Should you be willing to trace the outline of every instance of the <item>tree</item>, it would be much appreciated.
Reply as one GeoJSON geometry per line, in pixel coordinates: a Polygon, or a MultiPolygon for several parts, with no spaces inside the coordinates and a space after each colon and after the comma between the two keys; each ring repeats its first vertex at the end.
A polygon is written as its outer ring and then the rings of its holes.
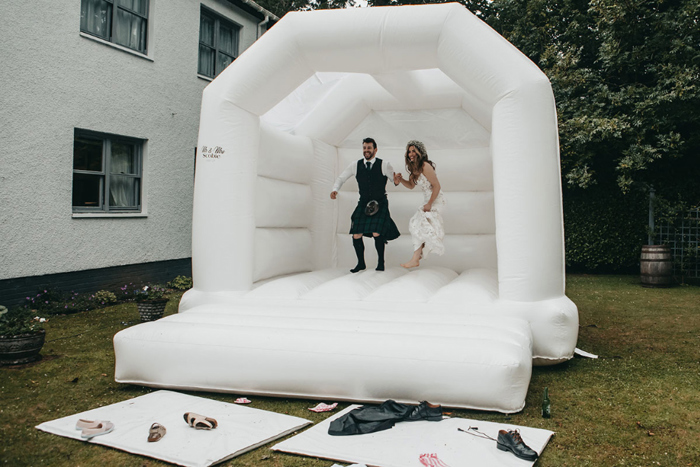
{"type": "Polygon", "coordinates": [[[550,77],[556,97],[559,119],[564,182],[571,187],[585,188],[593,184],[614,182],[624,193],[634,186],[654,185],[665,199],[680,199],[693,203],[700,201],[697,180],[700,175],[700,47],[700,0],[594,0],[590,1],[572,0],[497,0],[494,4],[495,14],[489,18],[491,25],[532,59],[550,77]]]}

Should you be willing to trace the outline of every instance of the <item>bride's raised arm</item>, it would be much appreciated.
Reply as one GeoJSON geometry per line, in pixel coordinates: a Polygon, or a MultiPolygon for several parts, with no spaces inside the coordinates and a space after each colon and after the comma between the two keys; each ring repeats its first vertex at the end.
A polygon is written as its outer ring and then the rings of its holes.
{"type": "Polygon", "coordinates": [[[406,187],[410,189],[412,189],[415,187],[415,183],[409,179],[410,180],[404,180],[402,174],[397,172],[394,177],[394,182],[395,184],[400,183],[406,187]]]}

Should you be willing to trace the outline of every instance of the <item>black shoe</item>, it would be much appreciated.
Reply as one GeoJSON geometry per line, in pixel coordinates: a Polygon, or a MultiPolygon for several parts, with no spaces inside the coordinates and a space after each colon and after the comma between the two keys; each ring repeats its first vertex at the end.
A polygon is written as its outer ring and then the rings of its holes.
{"type": "Polygon", "coordinates": [[[385,269],[384,265],[385,264],[381,263],[377,265],[376,270],[377,271],[384,271],[385,269]]]}
{"type": "Polygon", "coordinates": [[[352,273],[356,273],[358,272],[366,269],[366,265],[363,263],[361,264],[355,265],[357,266],[349,271],[352,273]]]}
{"type": "Polygon", "coordinates": [[[538,458],[538,454],[524,443],[518,430],[504,431],[506,430],[500,430],[498,434],[497,447],[499,450],[512,452],[517,457],[524,460],[533,461],[538,458]]]}
{"type": "Polygon", "coordinates": [[[408,421],[426,420],[429,421],[439,421],[443,419],[442,408],[440,405],[435,405],[431,404],[426,401],[423,401],[416,407],[412,410],[406,419],[408,421]]]}

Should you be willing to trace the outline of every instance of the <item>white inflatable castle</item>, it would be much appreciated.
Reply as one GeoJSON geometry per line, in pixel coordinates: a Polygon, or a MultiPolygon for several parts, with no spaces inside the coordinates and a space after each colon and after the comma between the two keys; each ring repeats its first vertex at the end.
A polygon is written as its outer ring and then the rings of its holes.
{"type": "Polygon", "coordinates": [[[564,254],[557,120],[553,94],[547,77],[524,55],[458,3],[289,13],[204,90],[197,156],[193,226],[193,289],[184,294],[178,314],[123,330],[115,336],[116,381],[149,386],[292,397],[373,402],[391,399],[407,402],[426,400],[448,406],[514,412],[523,409],[533,364],[553,364],[572,358],[578,334],[577,308],[565,295],[564,254]],[[413,252],[407,221],[421,204],[422,194],[388,184],[389,206],[403,236],[387,245],[387,270],[373,270],[373,243],[367,242],[368,270],[351,275],[355,260],[349,230],[351,213],[359,199],[354,178],[347,182],[334,202],[329,195],[338,172],[360,157],[363,137],[373,137],[378,143],[378,157],[403,170],[405,143],[412,138],[425,142],[447,199],[445,256],[432,256],[413,271],[399,267],[413,252]]]}

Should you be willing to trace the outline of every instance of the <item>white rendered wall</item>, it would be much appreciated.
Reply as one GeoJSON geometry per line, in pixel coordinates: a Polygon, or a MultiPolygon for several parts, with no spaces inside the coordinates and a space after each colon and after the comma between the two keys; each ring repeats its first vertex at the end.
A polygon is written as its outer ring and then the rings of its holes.
{"type": "Polygon", "coordinates": [[[80,35],[80,1],[62,2],[60,7],[48,0],[31,2],[0,2],[2,56],[0,106],[0,218],[5,234],[0,246],[0,280],[12,278],[190,257],[193,177],[193,152],[196,145],[202,91],[209,81],[197,77],[200,10],[201,3],[244,26],[240,38],[240,53],[255,41],[257,20],[223,1],[151,0],[148,59],[80,35]],[[120,218],[114,215],[80,219],[72,214],[73,141],[75,128],[146,139],[143,170],[143,216],[120,218]]]}

